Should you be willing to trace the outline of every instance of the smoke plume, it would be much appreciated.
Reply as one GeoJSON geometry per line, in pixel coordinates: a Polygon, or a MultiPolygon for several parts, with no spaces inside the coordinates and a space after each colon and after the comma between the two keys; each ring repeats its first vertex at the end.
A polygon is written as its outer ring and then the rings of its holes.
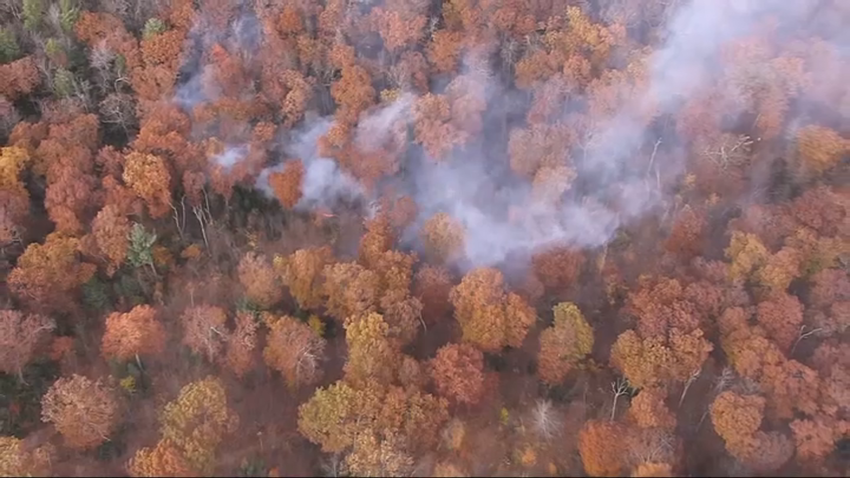
{"type": "MultiPolygon", "coordinates": [[[[765,18],[775,19],[776,29],[767,31],[772,42],[780,42],[801,28],[817,28],[817,2],[777,0],[695,0],[673,3],[652,53],[646,58],[645,80],[625,86],[619,97],[627,99],[607,118],[595,118],[577,151],[563,151],[564,158],[570,157],[578,173],[572,186],[559,201],[541,201],[534,196],[530,182],[517,178],[506,166],[506,153],[493,152],[492,142],[505,143],[504,112],[512,109],[513,91],[472,54],[461,72],[468,77],[465,94],[476,95],[487,104],[480,141],[472,141],[447,158],[435,160],[413,144],[403,163],[404,177],[388,179],[398,190],[413,197],[419,207],[419,216],[402,237],[403,246],[420,247],[418,229],[427,218],[438,212],[446,212],[464,225],[466,232],[464,267],[492,265],[554,245],[591,249],[608,243],[618,228],[666,208],[673,194],[661,187],[660,176],[675,177],[687,167],[687,139],[678,138],[671,128],[646,120],[649,111],[656,119],[680,114],[688,98],[697,95],[723,79],[737,74],[751,78],[750,84],[771,84],[773,71],[759,64],[737,65],[732,72],[722,57],[728,45],[765,29],[765,18]],[[635,158],[651,158],[650,169],[634,167],[635,158]]],[[[319,156],[315,143],[333,125],[331,117],[312,121],[289,133],[282,147],[288,157],[302,159],[306,172],[300,209],[332,205],[339,200],[365,196],[365,189],[332,159],[319,156]]],[[[355,144],[362,149],[379,148],[392,126],[401,121],[412,122],[413,95],[405,94],[393,103],[372,110],[360,118],[355,134],[355,144]]],[[[261,41],[256,16],[245,14],[225,35],[247,52],[256,50],[261,41]]],[[[750,92],[736,86],[722,92],[715,104],[717,116],[738,117],[748,110],[750,92]]],[[[188,106],[207,99],[197,94],[202,68],[178,93],[177,100],[188,106]]],[[[568,122],[577,105],[586,104],[583,98],[571,98],[563,107],[563,120],[568,122]]],[[[846,57],[848,33],[828,40],[846,57]]],[[[282,166],[264,171],[256,186],[270,193],[267,176],[282,166]]],[[[226,162],[236,159],[229,151],[216,160],[226,162]]],[[[833,72],[831,81],[840,81],[841,75],[833,72]]]]}

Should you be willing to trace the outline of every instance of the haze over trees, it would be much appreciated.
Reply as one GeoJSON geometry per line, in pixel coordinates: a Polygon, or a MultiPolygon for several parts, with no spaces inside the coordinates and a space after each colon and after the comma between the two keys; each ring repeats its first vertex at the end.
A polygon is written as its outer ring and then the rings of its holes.
{"type": "Polygon", "coordinates": [[[847,476],[850,472],[850,112],[849,9],[844,1],[567,0],[562,2],[459,0],[269,1],[203,0],[0,0],[0,476],[847,476]]]}

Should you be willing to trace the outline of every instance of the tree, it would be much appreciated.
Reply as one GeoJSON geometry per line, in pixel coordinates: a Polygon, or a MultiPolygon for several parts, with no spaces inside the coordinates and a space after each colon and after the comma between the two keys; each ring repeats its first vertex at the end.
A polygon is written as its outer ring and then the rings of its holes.
{"type": "Polygon", "coordinates": [[[406,440],[402,437],[392,434],[380,439],[373,431],[365,431],[357,435],[354,440],[352,450],[346,457],[346,463],[350,472],[357,476],[391,477],[396,476],[409,476],[414,468],[414,458],[407,451],[406,440]]]}
{"type": "Polygon", "coordinates": [[[676,254],[684,258],[689,258],[701,253],[703,248],[703,236],[708,226],[705,215],[702,211],[698,211],[693,208],[686,206],[676,217],[664,245],[667,250],[676,254]]]}
{"type": "Polygon", "coordinates": [[[92,234],[99,250],[105,257],[108,263],[107,272],[110,276],[122,265],[127,256],[131,226],[128,219],[120,210],[118,206],[109,204],[105,206],[97,215],[92,222],[92,234]]]}
{"type": "Polygon", "coordinates": [[[686,334],[674,329],[668,339],[656,336],[645,338],[640,337],[635,331],[629,330],[619,335],[611,350],[611,363],[618,370],[637,388],[645,388],[672,382],[684,382],[702,367],[713,347],[703,336],[702,330],[698,329],[686,334]]]}
{"type": "Polygon", "coordinates": [[[636,478],[650,478],[655,477],[660,478],[673,476],[672,468],[670,464],[662,463],[640,463],[632,472],[631,477],[636,478]]]}
{"type": "Polygon", "coordinates": [[[289,209],[294,208],[302,196],[302,185],[305,169],[302,160],[289,160],[285,163],[281,171],[270,173],[268,178],[269,184],[283,207],[289,209]]]}
{"type": "Polygon", "coordinates": [[[797,151],[800,157],[802,167],[816,174],[821,174],[839,163],[842,157],[850,148],[850,140],[845,139],[832,129],[817,125],[808,125],[797,131],[797,151]]]}
{"type": "Polygon", "coordinates": [[[257,346],[257,334],[258,324],[253,313],[242,311],[236,313],[235,322],[235,329],[228,339],[225,360],[226,365],[236,376],[241,378],[244,374],[252,368],[254,363],[254,357],[253,352],[257,346]]]}
{"type": "Polygon", "coordinates": [[[281,372],[289,386],[293,389],[305,385],[312,385],[318,382],[323,374],[322,364],[324,359],[324,352],[327,342],[308,325],[290,316],[284,316],[276,319],[268,318],[270,332],[267,337],[267,344],[263,352],[263,356],[267,365],[272,368],[281,372]]]}
{"type": "Polygon", "coordinates": [[[421,319],[422,305],[419,299],[410,295],[410,288],[412,280],[412,269],[418,258],[415,254],[406,254],[398,251],[386,250],[373,258],[372,270],[379,275],[379,293],[378,305],[389,328],[389,332],[392,339],[402,346],[411,342],[416,336],[421,319]]]}
{"type": "Polygon", "coordinates": [[[414,3],[409,3],[398,1],[389,1],[385,8],[377,7],[370,12],[370,18],[374,24],[374,28],[379,32],[384,42],[384,45],[388,52],[393,53],[410,45],[414,45],[422,39],[427,19],[425,15],[428,12],[424,2],[414,3]]]}
{"type": "Polygon", "coordinates": [[[300,249],[284,258],[277,255],[273,262],[274,268],[284,285],[289,288],[291,294],[301,308],[308,310],[314,310],[321,306],[324,300],[321,280],[325,266],[333,263],[333,253],[329,247],[300,249]]]}
{"type": "Polygon", "coordinates": [[[361,317],[353,317],[345,324],[346,336],[346,342],[348,346],[348,359],[344,367],[345,380],[356,388],[363,388],[372,383],[383,384],[390,384],[394,379],[400,355],[389,339],[389,327],[380,314],[372,313],[361,317]]]}
{"type": "Polygon", "coordinates": [[[625,466],[623,462],[626,444],[624,438],[626,434],[625,428],[621,423],[595,420],[589,420],[583,425],[578,438],[578,448],[585,471],[588,475],[601,477],[610,476],[621,476],[625,466]]]}
{"type": "Polygon", "coordinates": [[[19,379],[23,379],[22,370],[32,359],[37,347],[55,327],[55,322],[50,318],[37,314],[27,314],[14,310],[0,310],[0,371],[11,374],[17,374],[19,379]]]}
{"type": "Polygon", "coordinates": [[[449,294],[452,287],[452,281],[450,273],[445,267],[440,266],[424,265],[414,276],[412,294],[420,300],[422,304],[423,319],[429,324],[437,323],[449,313],[452,306],[449,300],[449,294]]]}
{"type": "Polygon", "coordinates": [[[513,293],[505,293],[502,273],[492,268],[477,268],[466,274],[459,285],[455,286],[450,293],[450,300],[455,309],[455,317],[460,324],[464,341],[474,344],[486,352],[498,352],[503,346],[519,347],[524,339],[528,329],[537,317],[534,311],[523,299],[513,293]]]}
{"type": "Polygon", "coordinates": [[[755,453],[757,453],[755,435],[761,425],[765,406],[765,398],[754,395],[740,395],[731,391],[724,391],[715,398],[710,408],[712,424],[717,432],[725,441],[727,450],[735,457],[745,461],[755,453]]]}
{"type": "Polygon", "coordinates": [[[272,266],[265,257],[249,251],[240,261],[238,267],[238,271],[239,281],[245,289],[245,293],[248,299],[258,306],[264,309],[268,309],[282,299],[282,289],[278,283],[277,277],[272,266]]]}
{"type": "Polygon", "coordinates": [[[379,276],[374,272],[366,269],[355,262],[328,264],[323,267],[323,290],[327,300],[326,306],[328,313],[341,322],[345,322],[351,317],[358,317],[374,311],[377,305],[380,282],[379,276]]]}
{"type": "Polygon", "coordinates": [[[802,254],[793,247],[784,247],[779,251],[769,256],[763,266],[757,271],[757,281],[771,292],[778,293],[784,293],[788,288],[793,280],[801,276],[802,254]]]}
{"type": "Polygon", "coordinates": [[[779,470],[794,455],[795,449],[794,443],[789,437],[782,433],[774,431],[772,432],[764,432],[760,431],[755,434],[755,448],[757,452],[748,457],[746,465],[758,473],[771,473],[779,470]]]}
{"type": "Polygon", "coordinates": [[[145,447],[138,450],[128,463],[127,469],[131,477],[156,477],[160,476],[175,477],[187,477],[197,476],[198,473],[193,471],[187,461],[181,454],[178,448],[167,440],[160,440],[154,448],[145,447]]]}
{"type": "Polygon", "coordinates": [[[380,259],[386,252],[390,251],[395,240],[395,235],[388,216],[381,211],[374,218],[364,221],[366,230],[361,238],[358,253],[360,262],[366,267],[374,269],[380,259]]]}
{"type": "Polygon", "coordinates": [[[452,122],[452,112],[450,100],[447,96],[428,93],[417,99],[413,108],[415,141],[421,145],[433,160],[438,161],[445,159],[454,147],[464,143],[467,139],[467,135],[463,132],[456,129],[452,122]]]}
{"type": "Polygon", "coordinates": [[[123,175],[124,182],[141,198],[147,203],[150,215],[154,218],[161,218],[170,214],[172,201],[171,192],[171,175],[164,161],[161,157],[151,154],[146,154],[135,151],[126,156],[123,175]]]}
{"type": "Polygon", "coordinates": [[[478,403],[484,394],[484,358],[482,353],[470,344],[449,344],[439,348],[436,355],[430,362],[430,373],[439,394],[457,403],[469,405],[474,405],[478,403]]]}
{"type": "Polygon", "coordinates": [[[156,356],[163,352],[166,338],[163,326],[157,319],[157,310],[147,305],[140,305],[125,313],[114,312],[106,318],[105,331],[103,336],[101,349],[104,356],[108,359],[123,361],[130,360],[141,355],[156,356]]]}
{"type": "Polygon", "coordinates": [[[33,56],[29,56],[4,64],[0,65],[0,95],[8,98],[14,100],[30,94],[38,87],[41,82],[41,77],[35,60],[33,56]]]}
{"type": "Polygon", "coordinates": [[[542,332],[540,336],[540,347],[538,355],[538,370],[541,380],[550,384],[555,385],[561,382],[569,371],[582,359],[591,352],[594,343],[593,328],[589,325],[581,312],[575,304],[567,302],[563,302],[553,307],[554,319],[553,325],[542,332]]]}
{"type": "Polygon", "coordinates": [[[585,262],[585,257],[581,252],[559,247],[539,252],[533,255],[532,260],[533,268],[537,278],[541,281],[547,290],[553,292],[567,290],[575,284],[585,262]]]}
{"type": "Polygon", "coordinates": [[[803,319],[803,306],[795,296],[783,292],[773,294],[766,300],[758,304],[756,317],[758,322],[764,329],[766,333],[779,347],[783,352],[788,353],[798,337],[803,319]]]}
{"type": "Polygon", "coordinates": [[[228,340],[230,334],[226,327],[227,314],[221,307],[203,305],[201,306],[193,306],[186,308],[180,317],[184,332],[182,342],[194,353],[206,357],[210,362],[214,363],[221,359],[221,354],[225,344],[228,340]]]}
{"type": "Polygon", "coordinates": [[[186,461],[191,469],[205,475],[210,473],[214,465],[214,456],[216,449],[226,436],[237,429],[239,421],[238,416],[228,407],[226,391],[221,381],[216,378],[208,377],[183,386],[175,400],[166,405],[160,418],[162,438],[175,447],[186,461]]]}
{"type": "Polygon", "coordinates": [[[106,441],[113,430],[119,418],[119,404],[112,389],[100,380],[92,381],[86,377],[75,374],[70,377],[63,377],[54,382],[42,398],[42,420],[53,424],[62,435],[67,445],[77,449],[90,449],[96,447],[106,441]]]}
{"type": "Polygon", "coordinates": [[[30,156],[26,149],[18,147],[5,147],[0,150],[0,246],[13,242],[20,234],[22,224],[29,212],[29,203],[30,197],[28,192],[20,178],[21,173],[31,161],[30,156]]]}
{"type": "Polygon", "coordinates": [[[843,420],[834,420],[821,415],[809,419],[797,419],[790,423],[796,445],[797,459],[803,462],[816,462],[825,458],[835,447],[835,443],[850,432],[850,422],[843,420]]]}
{"type": "Polygon", "coordinates": [[[432,69],[435,73],[452,73],[456,71],[459,61],[463,43],[463,32],[444,30],[442,29],[435,32],[431,37],[431,41],[428,46],[427,51],[427,58],[431,65],[432,69]]]}
{"type": "Polygon", "coordinates": [[[725,251],[726,257],[732,261],[729,267],[729,275],[731,279],[736,280],[738,279],[747,280],[754,271],[762,267],[768,259],[769,253],[758,237],[753,234],[744,233],[737,231],[733,231],[729,246],[725,251]]]}
{"type": "Polygon", "coordinates": [[[8,436],[0,436],[0,476],[50,476],[55,453],[53,445],[47,444],[34,448],[25,444],[24,440],[8,436]]]}
{"type": "Polygon", "coordinates": [[[8,276],[8,284],[13,293],[36,309],[50,311],[73,307],[73,294],[76,288],[89,280],[95,272],[95,265],[82,263],[78,259],[79,240],[70,238],[52,232],[46,238],[43,244],[31,243],[18,259],[16,266],[8,276]]]}
{"type": "Polygon", "coordinates": [[[298,428],[301,434],[310,441],[321,446],[323,452],[328,453],[341,452],[352,445],[362,423],[367,420],[374,420],[380,406],[380,396],[372,389],[354,389],[344,382],[339,381],[324,388],[319,388],[308,401],[300,405],[298,416],[298,428]]]}
{"type": "Polygon", "coordinates": [[[446,213],[441,212],[435,214],[425,221],[420,231],[420,234],[430,257],[437,262],[445,262],[452,261],[459,258],[463,253],[465,232],[463,226],[446,213]]]}
{"type": "Polygon", "coordinates": [[[632,398],[629,410],[629,418],[641,428],[660,428],[672,431],[676,425],[676,417],[667,406],[665,402],[667,395],[666,390],[659,388],[648,388],[640,390],[636,397],[632,398]]]}

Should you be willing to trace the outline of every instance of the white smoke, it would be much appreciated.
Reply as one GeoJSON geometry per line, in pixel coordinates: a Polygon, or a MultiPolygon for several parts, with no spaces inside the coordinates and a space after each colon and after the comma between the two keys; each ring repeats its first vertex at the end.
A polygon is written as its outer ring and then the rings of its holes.
{"type": "MultiPolygon", "coordinates": [[[[319,138],[326,134],[333,123],[329,118],[315,120],[299,129],[291,132],[291,140],[286,143],[284,149],[286,156],[292,160],[301,160],[305,170],[302,182],[302,196],[294,209],[301,210],[308,210],[318,207],[331,207],[340,200],[350,200],[363,196],[363,190],[359,183],[349,174],[340,168],[333,159],[322,157],[318,151],[319,138]]],[[[270,195],[274,195],[268,183],[269,174],[282,170],[285,166],[286,162],[271,168],[265,169],[258,178],[256,187],[270,195]]]]}
{"type": "MultiPolygon", "coordinates": [[[[577,151],[564,151],[564,157],[572,155],[578,176],[559,203],[536,200],[528,181],[518,179],[506,166],[503,152],[494,153],[487,141],[474,139],[450,157],[439,161],[410,154],[405,159],[403,177],[389,179],[401,191],[413,197],[419,208],[419,216],[401,240],[405,245],[417,247],[419,226],[436,212],[447,212],[466,227],[465,266],[497,265],[509,257],[522,256],[555,244],[587,249],[607,244],[619,227],[663,209],[672,192],[662,190],[659,176],[674,177],[686,168],[687,150],[673,134],[646,120],[648,110],[656,111],[657,116],[677,115],[690,97],[701,94],[729,75],[730,64],[721,57],[730,44],[760,31],[766,18],[775,18],[786,29],[809,22],[818,3],[813,0],[694,0],[676,3],[666,14],[667,23],[657,29],[660,40],[646,59],[646,81],[622,87],[630,90],[619,96],[626,99],[608,118],[595,118],[577,151]],[[645,164],[652,155],[654,170],[633,167],[637,164],[645,164]],[[656,149],[660,143],[664,152],[655,160],[656,149]]],[[[331,118],[308,121],[281,142],[287,158],[299,158],[305,166],[303,196],[296,208],[332,207],[336,202],[366,197],[364,188],[332,159],[318,155],[317,142],[333,125],[331,118]]],[[[503,119],[492,117],[511,109],[512,91],[500,84],[479,55],[469,54],[464,65],[466,101],[485,101],[488,107],[483,117],[484,139],[510,132],[496,129],[503,119]]],[[[378,150],[397,136],[400,122],[412,125],[414,96],[406,93],[391,104],[368,111],[360,119],[354,133],[354,144],[365,151],[378,150]]],[[[235,22],[225,36],[248,54],[259,49],[261,29],[253,13],[235,22]]],[[[747,111],[750,93],[732,85],[717,98],[716,113],[734,117],[747,111]]],[[[208,100],[200,91],[201,69],[177,93],[177,100],[189,106],[208,100]]],[[[764,82],[773,82],[771,69],[759,64],[734,65],[734,72],[764,82]]],[[[234,148],[215,160],[231,166],[245,155],[245,148],[234,148]]],[[[283,164],[261,173],[256,186],[271,194],[267,175],[282,168],[283,164]]],[[[571,117],[569,109],[584,102],[573,97],[564,107],[564,121],[571,117]]],[[[833,84],[843,79],[842,70],[831,66],[833,84]]],[[[846,58],[848,50],[846,40],[837,47],[837,56],[846,58]]],[[[199,33],[205,45],[222,37],[199,33]]]]}

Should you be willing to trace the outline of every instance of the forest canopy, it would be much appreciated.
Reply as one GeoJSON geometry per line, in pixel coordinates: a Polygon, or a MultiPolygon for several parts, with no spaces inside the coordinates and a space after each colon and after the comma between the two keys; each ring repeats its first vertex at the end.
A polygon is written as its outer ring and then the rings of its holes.
{"type": "Polygon", "coordinates": [[[552,1],[486,0],[0,0],[0,476],[847,476],[850,471],[850,82],[850,7],[843,0],[564,0],[552,1]]]}

